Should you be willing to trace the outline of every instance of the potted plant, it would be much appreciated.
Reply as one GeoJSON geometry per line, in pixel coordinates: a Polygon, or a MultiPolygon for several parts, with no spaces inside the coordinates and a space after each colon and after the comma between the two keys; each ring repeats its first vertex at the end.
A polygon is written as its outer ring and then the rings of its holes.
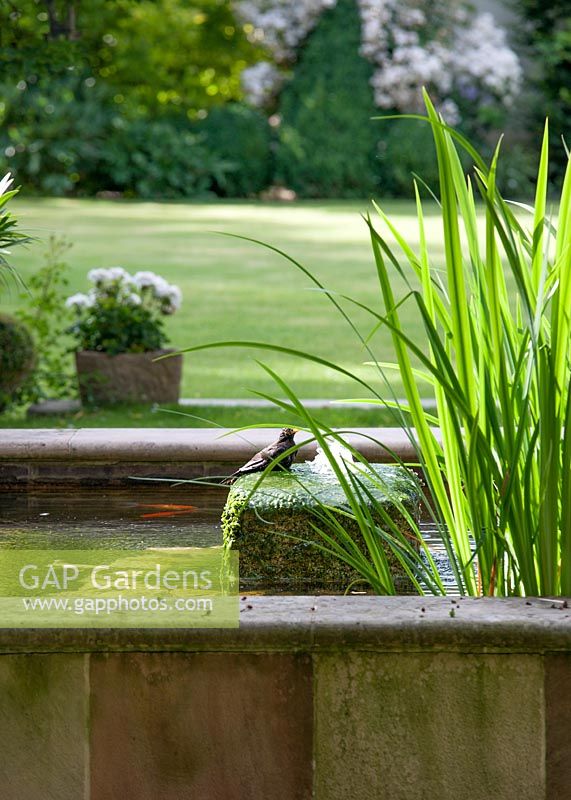
{"type": "Polygon", "coordinates": [[[76,314],[76,320],[69,330],[77,342],[75,357],[81,400],[87,404],[106,405],[118,403],[173,402],[178,401],[183,358],[179,355],[156,362],[157,357],[174,351],[163,348],[168,340],[163,327],[163,316],[173,314],[181,305],[181,290],[153,272],[144,271],[131,275],[119,266],[108,269],[94,269],[87,274],[92,287],[87,294],[78,293],[66,299],[66,306],[76,314]]]}

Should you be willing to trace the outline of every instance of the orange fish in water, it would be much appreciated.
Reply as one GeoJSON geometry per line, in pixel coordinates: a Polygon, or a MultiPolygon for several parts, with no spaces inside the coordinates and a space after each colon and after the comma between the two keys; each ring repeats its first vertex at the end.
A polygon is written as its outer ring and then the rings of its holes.
{"type": "Polygon", "coordinates": [[[147,519],[177,516],[192,513],[198,510],[195,506],[191,505],[171,504],[139,504],[140,507],[147,508],[162,509],[159,511],[141,514],[140,519],[147,519]]]}

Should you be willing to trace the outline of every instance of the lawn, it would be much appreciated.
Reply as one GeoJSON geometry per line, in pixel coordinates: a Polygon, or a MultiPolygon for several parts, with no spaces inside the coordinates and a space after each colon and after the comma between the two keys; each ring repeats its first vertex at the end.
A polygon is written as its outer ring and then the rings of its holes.
{"type": "MultiPolygon", "coordinates": [[[[23,408],[0,413],[0,428],[42,428],[51,427],[60,428],[123,427],[148,428],[212,427],[237,428],[250,425],[261,425],[271,427],[297,426],[301,423],[298,417],[281,409],[238,406],[225,407],[202,405],[198,407],[187,407],[167,406],[161,407],[137,406],[115,407],[107,409],[83,409],[78,412],[56,416],[41,416],[27,417],[23,408]]],[[[372,410],[365,408],[331,407],[314,411],[314,415],[322,424],[337,428],[374,427],[394,426],[398,424],[391,412],[382,408],[372,410]]]]}
{"type": "MultiPolygon", "coordinates": [[[[167,321],[172,343],[177,349],[205,342],[233,339],[257,340],[310,351],[352,370],[368,358],[346,323],[335,314],[326,295],[313,289],[309,280],[284,259],[260,245],[221,235],[217,231],[260,239],[282,249],[311,269],[330,290],[348,294],[380,310],[376,275],[366,226],[361,216],[368,209],[367,202],[312,202],[281,204],[249,202],[177,203],[121,202],[100,200],[18,199],[12,204],[22,228],[40,240],[25,250],[15,251],[13,261],[24,278],[40,265],[48,234],[65,235],[74,246],[69,254],[71,292],[87,290],[86,272],[91,268],[120,265],[129,270],[155,270],[182,288],[184,298],[182,310],[167,321]]],[[[260,351],[226,349],[186,355],[184,368],[183,397],[249,397],[252,390],[275,392],[275,386],[256,362],[256,357],[271,365],[303,397],[342,398],[365,394],[333,372],[291,357],[260,351]]],[[[412,246],[419,240],[413,203],[392,201],[385,208],[412,246]]],[[[436,264],[442,260],[440,221],[435,203],[427,205],[427,232],[436,264]]],[[[380,329],[371,341],[377,360],[393,360],[389,332],[380,329]]],[[[351,314],[363,334],[369,333],[373,323],[371,316],[353,308],[351,314]]],[[[402,310],[411,331],[419,324],[411,304],[402,310]]],[[[369,367],[359,367],[360,374],[376,381],[379,391],[389,394],[369,367]]],[[[2,296],[4,310],[11,311],[17,304],[17,296],[2,296]]],[[[399,383],[395,381],[395,393],[403,395],[399,383]]],[[[402,281],[395,280],[396,285],[404,292],[402,281]]]]}

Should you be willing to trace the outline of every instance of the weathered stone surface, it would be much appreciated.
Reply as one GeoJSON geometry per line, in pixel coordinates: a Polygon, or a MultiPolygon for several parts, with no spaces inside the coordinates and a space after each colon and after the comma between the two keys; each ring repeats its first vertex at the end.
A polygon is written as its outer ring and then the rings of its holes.
{"type": "Polygon", "coordinates": [[[312,768],[312,725],[311,660],[305,656],[282,654],[251,655],[213,654],[188,655],[160,654],[92,656],[91,763],[91,800],[181,800],[188,798],[221,800],[311,800],[312,768]]]}
{"type": "Polygon", "coordinates": [[[153,360],[173,350],[157,350],[141,353],[123,353],[113,356],[95,351],[80,351],[75,354],[79,386],[82,403],[98,405],[111,405],[119,403],[136,403],[155,402],[168,403],[177,402],[179,396],[182,371],[182,356],[178,355],[158,361],[153,360]]]}
{"type": "Polygon", "coordinates": [[[568,686],[571,680],[571,611],[562,603],[531,598],[460,600],[408,597],[244,597],[239,630],[0,630],[0,798],[8,800],[175,800],[193,798],[240,800],[311,798],[311,760],[314,759],[314,800],[554,800],[566,800],[569,793],[569,733],[571,721],[568,686]],[[83,669],[91,657],[92,670],[83,669]]]}
{"type": "MultiPolygon", "coordinates": [[[[66,490],[84,487],[98,486],[106,489],[119,487],[133,489],[136,484],[135,479],[146,478],[172,479],[173,482],[197,478],[211,477],[219,479],[228,473],[228,465],[224,462],[180,461],[172,463],[142,462],[107,463],[103,460],[98,463],[67,460],[63,461],[40,461],[21,464],[0,461],[0,491],[9,491],[13,488],[28,488],[34,490],[48,486],[66,490]]],[[[222,492],[226,487],[221,487],[222,492]]]]}
{"type": "MultiPolygon", "coordinates": [[[[0,437],[0,485],[18,484],[65,483],[89,485],[100,484],[128,484],[130,475],[152,475],[156,477],[191,478],[207,475],[226,476],[277,436],[277,429],[260,429],[249,431],[247,438],[228,429],[166,429],[159,427],[144,429],[4,429],[0,437]]],[[[394,461],[393,452],[405,461],[417,458],[402,429],[359,429],[346,439],[370,462],[394,461]]],[[[315,442],[303,443],[303,434],[298,434],[298,440],[302,445],[297,455],[299,461],[315,458],[315,442]]]]}
{"type": "Polygon", "coordinates": [[[240,627],[236,629],[173,629],[102,630],[82,628],[74,629],[0,629],[0,653],[117,652],[307,652],[360,649],[399,653],[443,651],[478,653],[571,653],[571,609],[561,609],[537,600],[487,598],[458,600],[452,605],[449,599],[436,597],[318,596],[245,596],[241,603],[240,627]]]}
{"type": "Polygon", "coordinates": [[[571,791],[571,654],[546,655],[545,664],[546,747],[546,761],[547,785],[546,800],[559,800],[568,796],[571,791]]]}
{"type": "Polygon", "coordinates": [[[245,594],[241,602],[240,629],[141,629],[128,631],[121,629],[100,630],[83,628],[50,630],[34,629],[0,629],[0,653],[103,652],[275,652],[312,652],[316,650],[371,649],[387,652],[417,652],[422,649],[467,652],[532,653],[571,652],[571,609],[558,610],[536,600],[487,598],[458,600],[453,606],[446,598],[406,596],[394,597],[360,596],[274,596],[245,594]],[[455,617],[450,617],[450,609],[455,608],[455,617]]]}
{"type": "Polygon", "coordinates": [[[69,654],[45,655],[5,655],[0,658],[0,797],[6,800],[78,800],[85,797],[84,788],[88,767],[87,732],[87,693],[85,660],[88,656],[69,654]]]}
{"type": "MultiPolygon", "coordinates": [[[[357,523],[342,512],[351,512],[344,490],[335,474],[317,472],[310,463],[293,465],[291,472],[275,471],[264,477],[261,484],[259,474],[246,475],[238,479],[232,487],[222,515],[222,528],[225,544],[240,551],[240,584],[245,589],[307,592],[320,591],[343,591],[361,576],[350,565],[318,548],[315,544],[326,545],[325,541],[315,530],[315,525],[340,542],[333,528],[324,517],[323,506],[335,511],[335,518],[358,545],[368,562],[371,558],[357,523]]],[[[370,473],[357,476],[367,490],[361,489],[362,502],[380,527],[387,530],[388,525],[371,498],[404,534],[412,533],[401,512],[405,509],[413,517],[417,517],[421,498],[417,483],[406,468],[384,465],[369,465],[370,473]]],[[[402,592],[411,591],[412,585],[388,544],[384,548],[397,587],[402,592]]]]}
{"type": "MultiPolygon", "coordinates": [[[[83,460],[107,458],[108,461],[175,460],[225,461],[230,465],[240,466],[259,450],[277,437],[278,428],[262,428],[249,431],[247,435],[234,433],[229,429],[193,428],[166,429],[158,427],[141,429],[125,428],[93,428],[72,430],[36,429],[4,429],[0,438],[0,461],[24,458],[34,460],[60,457],[66,453],[70,459],[83,460]],[[73,450],[67,447],[73,438],[73,450]]],[[[392,451],[405,461],[415,459],[416,455],[404,431],[396,428],[360,428],[346,440],[370,462],[394,462],[392,451]]],[[[316,456],[315,442],[303,444],[305,434],[299,433],[296,440],[302,444],[297,460],[311,460],[316,456]]]]}
{"type": "Polygon", "coordinates": [[[543,663],[539,656],[474,655],[449,653],[385,654],[352,651],[340,659],[339,654],[318,655],[315,660],[316,680],[316,721],[314,753],[316,761],[315,800],[346,800],[349,796],[367,800],[457,800],[462,797],[471,800],[536,800],[545,797],[543,663]]]}

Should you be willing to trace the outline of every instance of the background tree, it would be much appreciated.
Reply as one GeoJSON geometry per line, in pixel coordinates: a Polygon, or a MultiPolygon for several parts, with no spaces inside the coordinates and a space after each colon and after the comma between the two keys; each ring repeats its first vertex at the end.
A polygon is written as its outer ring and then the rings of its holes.
{"type": "MultiPolygon", "coordinates": [[[[239,75],[244,66],[259,56],[256,47],[247,40],[243,26],[236,23],[229,0],[91,0],[82,4],[66,0],[0,0],[0,166],[15,173],[19,182],[49,194],[92,194],[105,189],[146,197],[184,197],[208,193],[223,185],[225,177],[245,167],[211,151],[200,122],[213,107],[241,97],[239,75]]],[[[245,138],[260,127],[259,115],[246,109],[240,119],[245,138]]]]}
{"type": "MultiPolygon", "coordinates": [[[[501,131],[508,129],[502,182],[512,194],[525,194],[529,162],[518,94],[523,70],[503,31],[490,14],[478,14],[463,0],[83,0],[0,0],[0,168],[14,172],[18,183],[48,194],[92,195],[105,190],[140,197],[184,197],[204,195],[251,196],[276,179],[289,184],[303,196],[364,196],[379,183],[384,194],[410,194],[411,171],[419,171],[432,183],[426,167],[434,161],[426,130],[412,124],[372,124],[370,116],[422,110],[421,87],[426,86],[443,117],[491,152],[501,131]],[[283,124],[275,127],[276,158],[272,157],[268,120],[278,110],[283,124]]],[[[556,132],[564,129],[569,103],[569,25],[563,13],[570,0],[551,3],[543,16],[540,0],[522,0],[529,10],[532,34],[543,38],[545,94],[556,132]]],[[[538,101],[538,118],[548,109],[538,101]]]]}
{"type": "Polygon", "coordinates": [[[5,76],[26,80],[26,73],[47,70],[53,75],[68,67],[89,70],[95,80],[104,82],[113,92],[115,102],[119,105],[126,104],[136,114],[153,114],[182,109],[192,117],[201,110],[242,96],[239,77],[243,68],[259,57],[259,50],[247,39],[243,26],[237,23],[229,0],[92,0],[80,4],[71,0],[17,0],[0,0],[0,47],[5,76]]]}
{"type": "Polygon", "coordinates": [[[567,155],[561,138],[571,148],[571,1],[567,0],[519,0],[513,7],[528,20],[523,29],[523,37],[529,48],[530,58],[534,57],[532,84],[536,91],[529,114],[535,135],[539,140],[545,117],[549,116],[552,151],[551,165],[554,170],[554,177],[562,173],[567,163],[567,155]]]}
{"type": "Polygon", "coordinates": [[[154,115],[185,112],[192,120],[211,107],[242,98],[239,73],[255,58],[257,50],[247,39],[243,29],[235,20],[230,1],[202,0],[190,3],[179,0],[144,0],[120,0],[106,5],[119,6],[121,11],[107,28],[97,50],[98,72],[135,110],[154,115]]]}

